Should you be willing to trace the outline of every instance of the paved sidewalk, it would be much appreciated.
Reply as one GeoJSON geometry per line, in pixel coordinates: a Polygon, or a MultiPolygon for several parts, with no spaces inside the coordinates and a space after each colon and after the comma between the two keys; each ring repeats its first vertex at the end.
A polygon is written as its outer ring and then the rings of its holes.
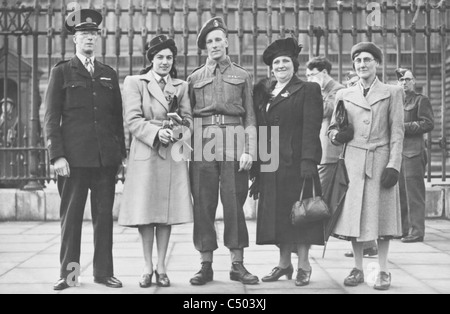
{"type": "MultiPolygon", "coordinates": [[[[274,283],[261,283],[255,286],[246,286],[229,280],[230,258],[220,239],[220,249],[216,252],[214,265],[215,281],[203,287],[194,287],[189,284],[189,278],[199,269],[200,261],[192,243],[192,224],[173,227],[168,259],[168,274],[172,282],[172,287],[166,288],[152,287],[148,289],[139,288],[138,283],[143,263],[140,240],[136,229],[123,228],[115,224],[114,262],[116,276],[125,284],[123,289],[111,289],[93,283],[92,272],[93,239],[91,222],[85,222],[84,228],[81,263],[81,287],[71,288],[59,293],[64,294],[102,294],[106,293],[131,294],[314,294],[318,293],[337,294],[411,294],[422,293],[431,294],[450,293],[450,220],[427,220],[427,234],[424,243],[404,244],[397,240],[391,243],[390,263],[393,280],[391,289],[386,292],[375,291],[370,283],[374,276],[371,270],[376,268],[377,258],[365,258],[366,276],[367,283],[355,288],[343,287],[343,281],[353,266],[353,260],[342,255],[350,249],[350,243],[332,239],[328,245],[326,258],[322,260],[322,247],[312,247],[311,254],[313,272],[310,285],[302,288],[295,287],[294,282],[283,279],[274,283]]],[[[60,226],[58,222],[0,222],[0,293],[5,294],[30,293],[47,294],[58,294],[52,290],[53,283],[58,279],[59,267],[60,226]]],[[[261,277],[268,273],[278,263],[278,249],[273,246],[255,246],[256,221],[248,221],[250,235],[251,247],[245,251],[246,266],[253,273],[261,277]]],[[[218,235],[223,235],[223,223],[217,222],[218,235]]],[[[296,255],[292,261],[296,265],[296,255]]]]}

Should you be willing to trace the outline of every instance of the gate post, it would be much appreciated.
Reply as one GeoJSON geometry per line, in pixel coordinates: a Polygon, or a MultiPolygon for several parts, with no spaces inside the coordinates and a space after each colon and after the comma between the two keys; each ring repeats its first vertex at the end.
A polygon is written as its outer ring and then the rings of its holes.
{"type": "Polygon", "coordinates": [[[39,91],[38,56],[38,36],[39,18],[40,8],[39,1],[35,0],[35,23],[33,33],[33,53],[32,86],[32,101],[30,105],[30,126],[28,129],[28,145],[30,149],[28,153],[29,155],[29,168],[30,180],[23,188],[23,190],[42,190],[43,187],[38,180],[39,166],[39,152],[37,149],[39,138],[39,101],[40,103],[39,91]]]}

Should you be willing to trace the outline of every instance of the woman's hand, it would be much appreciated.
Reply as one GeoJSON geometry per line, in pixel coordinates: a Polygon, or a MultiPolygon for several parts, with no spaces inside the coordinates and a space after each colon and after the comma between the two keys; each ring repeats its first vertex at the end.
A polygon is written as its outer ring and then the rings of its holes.
{"type": "Polygon", "coordinates": [[[300,170],[301,170],[300,174],[301,178],[305,179],[309,179],[312,178],[317,175],[318,172],[317,165],[314,161],[310,160],[303,160],[301,161],[300,170]]]}
{"type": "Polygon", "coordinates": [[[354,128],[352,124],[348,124],[348,126],[342,129],[336,134],[334,140],[342,144],[345,144],[353,140],[354,134],[354,128]]]}
{"type": "Polygon", "coordinates": [[[164,145],[169,145],[173,140],[173,131],[169,129],[161,129],[158,133],[159,141],[164,145]]]}
{"type": "Polygon", "coordinates": [[[381,184],[384,188],[388,189],[393,187],[398,183],[399,177],[399,172],[395,169],[391,168],[387,168],[383,171],[381,179],[381,184]]]}

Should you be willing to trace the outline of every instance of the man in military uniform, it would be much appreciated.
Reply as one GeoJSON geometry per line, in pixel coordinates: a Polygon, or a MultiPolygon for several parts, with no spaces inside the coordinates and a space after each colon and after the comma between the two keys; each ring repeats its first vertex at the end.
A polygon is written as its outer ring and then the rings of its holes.
{"type": "Polygon", "coordinates": [[[198,36],[197,43],[199,48],[208,52],[206,64],[194,71],[188,79],[190,90],[190,98],[195,120],[194,138],[201,136],[200,143],[195,142],[194,151],[194,160],[191,165],[191,183],[194,202],[194,245],[201,254],[202,268],[190,281],[192,285],[203,285],[213,280],[213,252],[218,248],[216,232],[214,224],[219,192],[223,206],[225,228],[224,233],[224,244],[230,250],[232,263],[229,279],[247,284],[257,284],[259,279],[247,271],[243,264],[244,259],[243,251],[249,244],[248,233],[243,208],[248,192],[248,172],[255,157],[256,147],[256,119],[253,107],[251,78],[248,72],[231,61],[227,54],[228,45],[227,28],[222,18],[214,18],[205,23],[198,36]],[[230,136],[235,127],[246,128],[246,140],[224,146],[227,132],[230,136]],[[213,161],[207,155],[211,140],[206,138],[214,136],[216,143],[213,161]]]}
{"type": "Polygon", "coordinates": [[[91,193],[91,206],[94,231],[94,282],[113,288],[122,288],[122,283],[114,277],[112,249],[113,243],[113,217],[112,212],[115,195],[116,174],[122,161],[126,156],[124,137],[121,94],[116,73],[113,69],[97,61],[94,55],[99,26],[102,21],[102,15],[95,10],[84,9],[70,14],[66,20],[65,27],[73,35],[73,40],[76,46],[76,56],[70,60],[61,62],[55,66],[51,73],[46,100],[45,127],[47,134],[49,155],[58,179],[58,187],[61,198],[60,208],[62,233],[60,257],[61,266],[60,279],[54,286],[54,290],[63,290],[73,285],[71,273],[75,270],[74,263],[79,265],[82,223],[84,210],[89,189],[91,193]]]}
{"type": "Polygon", "coordinates": [[[431,132],[434,128],[434,115],[432,107],[428,97],[415,92],[415,86],[416,82],[413,73],[407,69],[400,68],[396,70],[399,85],[403,87],[406,95],[404,105],[405,127],[405,136],[403,150],[403,158],[400,178],[399,182],[402,219],[402,231],[403,235],[402,242],[406,243],[423,242],[425,231],[425,198],[426,192],[424,178],[425,169],[427,161],[427,157],[424,138],[424,134],[431,132]]]}

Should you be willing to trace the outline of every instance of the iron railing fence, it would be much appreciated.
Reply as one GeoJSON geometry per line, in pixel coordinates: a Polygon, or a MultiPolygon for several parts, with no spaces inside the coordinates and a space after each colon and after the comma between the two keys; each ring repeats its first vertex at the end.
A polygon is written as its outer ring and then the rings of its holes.
{"type": "MultiPolygon", "coordinates": [[[[155,34],[167,34],[175,40],[179,49],[177,65],[181,79],[185,77],[206,59],[196,46],[196,37],[203,23],[212,16],[223,16],[229,28],[230,55],[233,60],[247,68],[252,73],[255,82],[269,74],[261,59],[262,52],[272,41],[280,37],[295,36],[304,46],[300,60],[305,63],[313,55],[324,55],[332,61],[334,68],[332,75],[341,82],[346,72],[351,69],[350,50],[353,44],[362,40],[373,41],[382,47],[385,58],[380,74],[384,82],[392,82],[395,78],[393,71],[397,66],[409,67],[417,74],[419,85],[432,101],[436,118],[436,128],[428,137],[428,179],[439,178],[446,182],[450,129],[450,123],[446,117],[448,109],[447,100],[450,87],[446,74],[450,69],[448,42],[450,5],[449,1],[413,0],[384,1],[328,0],[96,0],[77,1],[31,0],[25,1],[3,0],[0,5],[0,98],[10,98],[15,105],[12,120],[13,126],[3,123],[0,128],[0,185],[16,183],[31,189],[40,188],[42,182],[54,179],[45,147],[45,135],[41,130],[45,100],[44,95],[50,69],[57,61],[73,57],[74,49],[71,37],[63,27],[65,18],[74,8],[91,8],[99,10],[103,16],[97,54],[101,60],[118,70],[121,83],[126,75],[135,74],[146,65],[144,45],[155,34]]],[[[7,106],[5,101],[0,111],[7,112],[7,106]]]]}

